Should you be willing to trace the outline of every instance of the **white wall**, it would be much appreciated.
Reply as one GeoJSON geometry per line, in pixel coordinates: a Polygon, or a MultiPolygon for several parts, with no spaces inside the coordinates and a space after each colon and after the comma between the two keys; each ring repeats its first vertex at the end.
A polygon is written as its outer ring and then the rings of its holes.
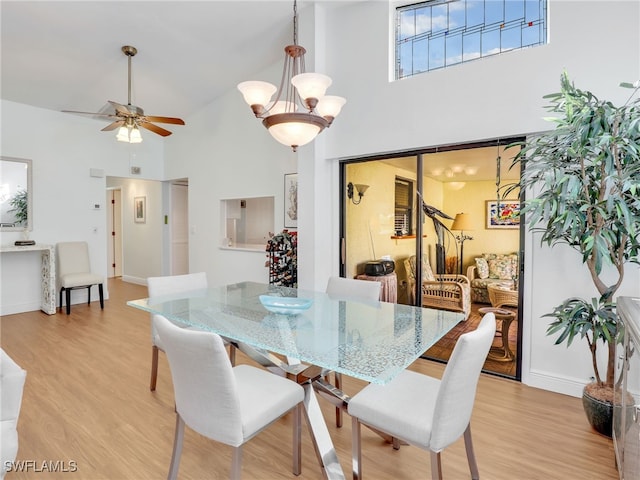
{"type": "MultiPolygon", "coordinates": [[[[33,230],[29,236],[38,243],[54,244],[58,242],[83,240],[89,243],[92,270],[107,276],[106,232],[107,219],[105,205],[106,175],[129,177],[130,166],[141,166],[143,178],[162,179],[164,170],[163,161],[163,143],[157,135],[146,134],[142,144],[130,145],[115,141],[115,132],[100,132],[105,123],[74,115],[37,108],[2,100],[1,155],[31,159],[33,167],[33,230]],[[105,177],[97,178],[89,176],[90,168],[104,169],[105,177]],[[94,202],[102,205],[98,211],[92,208],[94,202]]],[[[40,308],[40,281],[38,275],[21,275],[21,267],[31,271],[39,265],[39,256],[31,255],[20,261],[2,255],[3,280],[0,299],[3,311],[22,311],[40,308]]],[[[0,239],[2,245],[11,244],[22,236],[20,232],[1,232],[0,239]]],[[[73,291],[72,302],[86,301],[86,291],[73,291]]]]}

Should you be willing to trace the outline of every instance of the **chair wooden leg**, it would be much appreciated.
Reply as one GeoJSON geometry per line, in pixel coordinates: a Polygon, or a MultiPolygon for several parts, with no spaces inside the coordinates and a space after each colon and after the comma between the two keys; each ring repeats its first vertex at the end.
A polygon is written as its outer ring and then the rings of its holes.
{"type": "Polygon", "coordinates": [[[66,300],[66,314],[68,315],[70,314],[71,302],[71,290],[72,289],[68,288],[66,290],[65,288],[66,300]]]}
{"type": "Polygon", "coordinates": [[[103,288],[103,284],[99,284],[98,286],[99,290],[99,297],[101,309],[104,309],[104,301],[103,288]]]}
{"type": "Polygon", "coordinates": [[[59,297],[60,297],[59,302],[60,309],[62,312],[63,304],[63,296],[64,288],[63,286],[60,290],[59,297]]]}
{"type": "Polygon", "coordinates": [[[150,388],[151,391],[155,391],[156,387],[158,367],[158,354],[159,350],[157,346],[153,345],[152,348],[152,365],[151,369],[150,388]]]}
{"type": "Polygon", "coordinates": [[[362,480],[362,468],[361,445],[361,425],[359,421],[356,417],[352,417],[352,462],[353,480],[362,480]]]}
{"type": "Polygon", "coordinates": [[[472,480],[479,480],[479,472],[477,464],[473,447],[471,432],[469,424],[465,430],[464,435],[464,439],[468,462],[472,480]]]}
{"type": "Polygon", "coordinates": [[[235,366],[236,362],[236,346],[231,343],[229,343],[229,354],[230,362],[232,366],[235,366]]]}
{"type": "Polygon", "coordinates": [[[230,480],[240,480],[241,478],[242,451],[242,445],[233,448],[233,452],[232,465],[230,475],[230,480]]]}
{"type": "Polygon", "coordinates": [[[91,301],[91,285],[89,285],[88,287],[87,285],[88,295],[88,305],[90,305],[91,301]]]}
{"type": "MultiPolygon", "coordinates": [[[[343,413],[341,408],[340,407],[336,407],[336,427],[340,428],[342,426],[343,420],[343,413]]],[[[335,386],[337,389],[341,389],[342,381],[342,376],[339,372],[334,372],[334,380],[335,386]]]]}
{"type": "Polygon", "coordinates": [[[431,464],[432,480],[442,480],[441,454],[440,452],[431,451],[431,464]]]}
{"type": "Polygon", "coordinates": [[[168,480],[175,480],[177,477],[182,449],[183,443],[184,432],[185,424],[183,420],[180,415],[176,413],[176,424],[174,442],[173,451],[172,455],[170,468],[168,476],[168,480]]]}
{"type": "Polygon", "coordinates": [[[301,474],[301,469],[302,447],[301,443],[302,439],[301,435],[302,431],[302,415],[303,403],[300,403],[294,408],[293,413],[294,417],[293,426],[293,474],[297,476],[301,474]]]}

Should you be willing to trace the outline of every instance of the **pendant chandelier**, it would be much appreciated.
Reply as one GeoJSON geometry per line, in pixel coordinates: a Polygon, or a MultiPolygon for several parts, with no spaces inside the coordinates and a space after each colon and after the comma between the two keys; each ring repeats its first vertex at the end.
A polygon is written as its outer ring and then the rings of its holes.
{"type": "Polygon", "coordinates": [[[324,95],[332,81],[330,77],[318,73],[306,72],[304,56],[307,50],[298,44],[297,27],[298,21],[296,0],[293,1],[293,44],[285,47],[285,59],[281,82],[279,88],[267,82],[259,81],[247,81],[240,83],[238,87],[246,102],[251,108],[256,118],[262,119],[263,124],[277,141],[285,145],[291,146],[294,152],[301,146],[311,142],[324,128],[329,127],[346,102],[343,97],[324,95]],[[273,94],[277,92],[275,100],[271,101],[273,94]]]}

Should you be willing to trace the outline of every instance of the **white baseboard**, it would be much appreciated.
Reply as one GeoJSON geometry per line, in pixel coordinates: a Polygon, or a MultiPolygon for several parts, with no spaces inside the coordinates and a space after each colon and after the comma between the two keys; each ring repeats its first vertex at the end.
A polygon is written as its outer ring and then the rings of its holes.
{"type": "Polygon", "coordinates": [[[30,302],[19,304],[8,304],[3,303],[0,308],[0,316],[10,315],[19,313],[23,313],[27,312],[36,311],[41,309],[41,302],[40,301],[36,302],[30,302]]]}
{"type": "Polygon", "coordinates": [[[133,277],[133,276],[124,275],[121,277],[122,281],[135,284],[146,286],[147,284],[146,278],[133,277]]]}
{"type": "Polygon", "coordinates": [[[522,383],[532,387],[554,392],[579,398],[582,396],[583,387],[589,382],[579,380],[575,378],[552,376],[545,372],[535,371],[530,371],[526,377],[523,374],[522,383]]]}

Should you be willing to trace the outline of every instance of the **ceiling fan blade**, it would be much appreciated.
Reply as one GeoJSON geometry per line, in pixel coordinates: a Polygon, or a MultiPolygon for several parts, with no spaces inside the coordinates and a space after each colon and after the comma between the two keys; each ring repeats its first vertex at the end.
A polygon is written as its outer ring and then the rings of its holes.
{"type": "Polygon", "coordinates": [[[100,113],[94,112],[86,112],[78,111],[66,110],[62,110],[63,113],[70,113],[88,115],[96,116],[115,117],[115,115],[111,114],[100,113]]]}
{"type": "Polygon", "coordinates": [[[101,129],[103,131],[110,131],[115,129],[119,127],[124,125],[125,121],[123,120],[118,120],[114,122],[101,129]]]}
{"type": "Polygon", "coordinates": [[[130,111],[128,110],[126,106],[123,105],[113,101],[108,101],[115,109],[116,113],[124,115],[130,115],[130,111]]]}
{"type": "Polygon", "coordinates": [[[151,123],[144,121],[138,122],[139,126],[146,129],[158,134],[164,137],[168,136],[172,134],[172,132],[151,123]]]}
{"type": "Polygon", "coordinates": [[[179,118],[169,117],[153,116],[145,115],[146,119],[151,122],[166,123],[180,125],[185,125],[185,122],[181,119],[179,118]]]}

